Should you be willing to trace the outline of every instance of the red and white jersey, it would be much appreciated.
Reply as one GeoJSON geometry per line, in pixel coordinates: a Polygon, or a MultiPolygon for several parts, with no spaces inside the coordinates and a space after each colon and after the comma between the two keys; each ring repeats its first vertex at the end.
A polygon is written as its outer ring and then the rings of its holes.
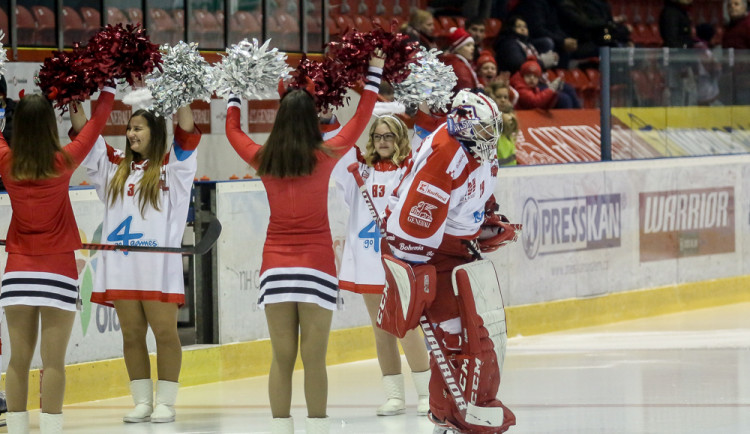
{"type": "MultiPolygon", "coordinates": [[[[96,188],[97,194],[107,208],[103,219],[101,237],[102,243],[153,246],[180,247],[186,223],[193,181],[197,169],[196,148],[200,139],[200,131],[196,128],[194,133],[187,133],[177,126],[175,130],[175,139],[171,150],[162,163],[161,180],[160,209],[156,210],[149,204],[141,215],[138,197],[138,187],[149,161],[133,162],[125,186],[125,194],[112,205],[107,196],[107,187],[120,162],[124,157],[124,153],[107,145],[102,136],[82,164],[96,188]]],[[[110,305],[117,299],[154,300],[184,304],[184,279],[181,255],[154,253],[101,251],[101,261],[97,267],[91,302],[110,305]]]]}
{"type": "Polygon", "coordinates": [[[484,217],[485,203],[493,193],[497,179],[498,164],[496,160],[480,163],[454,138],[447,131],[445,123],[426,138],[414,156],[412,164],[389,202],[387,214],[387,233],[395,238],[390,242],[395,257],[411,262],[426,262],[431,258],[446,236],[470,240],[478,236],[484,217]]]}
{"type": "Polygon", "coordinates": [[[380,231],[371,214],[351,173],[347,169],[353,162],[359,162],[359,172],[363,179],[377,212],[383,217],[388,199],[406,171],[409,159],[407,159],[399,166],[390,161],[379,161],[373,167],[366,164],[359,153],[359,148],[352,148],[337,164],[332,175],[343,194],[350,211],[347,227],[347,234],[339,272],[339,288],[361,293],[381,293],[384,285],[385,276],[381,262],[380,239],[380,231]]]}

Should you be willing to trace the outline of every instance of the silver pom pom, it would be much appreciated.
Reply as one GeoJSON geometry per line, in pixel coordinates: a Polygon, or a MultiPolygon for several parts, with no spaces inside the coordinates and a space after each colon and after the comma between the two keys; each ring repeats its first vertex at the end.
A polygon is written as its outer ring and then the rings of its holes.
{"type": "Polygon", "coordinates": [[[286,62],[287,55],[280,52],[275,48],[268,50],[270,39],[265,41],[260,47],[256,38],[251,43],[246,39],[228,48],[226,56],[222,55],[223,60],[215,65],[216,93],[219,97],[225,98],[231,93],[240,96],[245,100],[270,98],[277,92],[279,80],[288,78],[291,69],[286,62]]]}
{"type": "MultiPolygon", "coordinates": [[[[2,43],[0,43],[0,75],[5,75],[6,72],[5,67],[5,63],[8,61],[7,54],[4,47],[2,43]]],[[[5,36],[4,32],[0,29],[0,40],[5,36]]]]}
{"type": "Polygon", "coordinates": [[[411,72],[407,78],[401,83],[394,85],[394,98],[408,107],[415,107],[425,101],[432,111],[445,111],[453,96],[452,90],[457,82],[457,78],[451,66],[446,65],[436,57],[442,52],[435,49],[427,51],[423,46],[417,56],[417,62],[409,65],[411,72]]]}
{"type": "Polygon", "coordinates": [[[153,96],[154,100],[151,110],[162,116],[168,116],[174,114],[180,107],[188,105],[193,101],[200,99],[209,102],[213,89],[213,79],[212,68],[198,52],[197,43],[186,43],[181,41],[174,46],[164,45],[159,48],[167,52],[162,57],[163,63],[161,72],[157,70],[145,78],[146,86],[153,96]]]}

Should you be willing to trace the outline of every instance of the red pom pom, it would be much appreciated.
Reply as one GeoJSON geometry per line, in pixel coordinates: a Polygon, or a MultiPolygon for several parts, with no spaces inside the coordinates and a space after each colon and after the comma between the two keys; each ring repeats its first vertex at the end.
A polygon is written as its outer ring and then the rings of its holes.
{"type": "Polygon", "coordinates": [[[359,83],[365,79],[368,67],[369,60],[375,48],[380,47],[386,55],[386,60],[383,78],[393,84],[402,82],[410,73],[409,65],[416,62],[416,55],[419,51],[418,43],[409,41],[408,35],[386,31],[381,27],[376,27],[372,32],[364,33],[352,30],[343,35],[340,41],[329,43],[329,50],[331,57],[341,60],[345,65],[350,86],[359,83]]]}
{"type": "Polygon", "coordinates": [[[158,45],[151,43],[146,31],[138,25],[129,24],[125,26],[118,24],[114,26],[109,25],[92,37],[87,46],[88,53],[95,59],[100,71],[110,78],[125,79],[132,86],[134,82],[134,78],[139,79],[150,73],[156,68],[161,69],[161,56],[158,45]]]}
{"type": "Polygon", "coordinates": [[[109,25],[93,36],[84,48],[75,43],[72,52],[54,52],[52,57],[46,58],[37,77],[37,83],[47,97],[55,102],[55,106],[65,111],[69,102],[85,100],[113,79],[126,79],[132,86],[134,77],[138,79],[152,72],[154,68],[160,67],[161,55],[157,45],[151,43],[144,29],[139,26],[117,24],[113,26],[109,25]]]}

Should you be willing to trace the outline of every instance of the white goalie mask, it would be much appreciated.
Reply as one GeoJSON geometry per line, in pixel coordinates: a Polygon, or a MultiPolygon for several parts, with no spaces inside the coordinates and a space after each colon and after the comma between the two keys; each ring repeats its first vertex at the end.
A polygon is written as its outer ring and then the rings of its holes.
{"type": "Polygon", "coordinates": [[[454,97],[451,110],[447,116],[447,127],[450,134],[465,144],[473,155],[480,161],[490,161],[497,158],[497,143],[502,130],[502,116],[494,101],[485,95],[462,90],[454,97]]]}

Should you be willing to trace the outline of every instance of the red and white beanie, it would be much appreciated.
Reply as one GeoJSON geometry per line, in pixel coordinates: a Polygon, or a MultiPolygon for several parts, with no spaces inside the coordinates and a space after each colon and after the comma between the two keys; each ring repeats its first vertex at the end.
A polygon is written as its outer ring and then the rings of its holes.
{"type": "Polygon", "coordinates": [[[475,42],[471,36],[467,31],[462,28],[452,27],[449,31],[448,37],[449,45],[449,50],[454,52],[460,48],[468,43],[473,43],[475,42]]]}

